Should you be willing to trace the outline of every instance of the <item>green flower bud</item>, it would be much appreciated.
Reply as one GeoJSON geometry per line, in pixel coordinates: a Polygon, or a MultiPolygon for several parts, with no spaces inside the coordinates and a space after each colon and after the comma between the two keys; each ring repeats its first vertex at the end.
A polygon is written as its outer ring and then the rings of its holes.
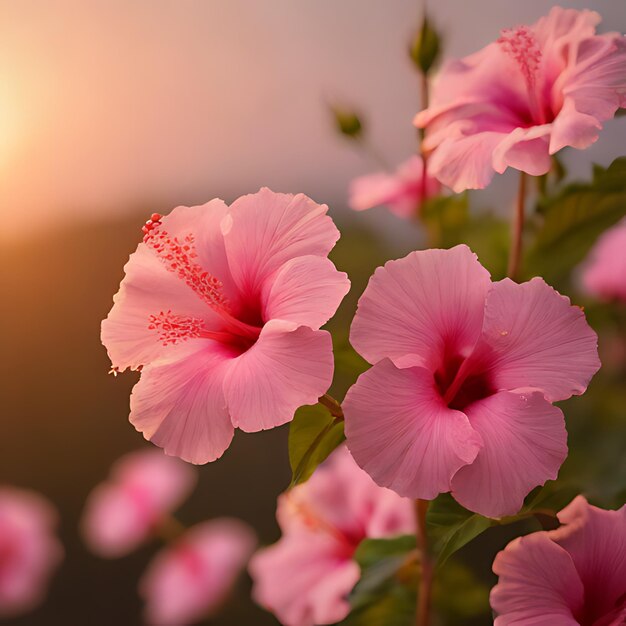
{"type": "Polygon", "coordinates": [[[435,31],[427,17],[424,17],[421,27],[410,46],[409,53],[412,60],[416,66],[424,75],[428,74],[431,69],[438,59],[441,51],[441,39],[437,32],[435,31]]]}
{"type": "Polygon", "coordinates": [[[341,134],[351,138],[361,138],[363,131],[363,125],[359,116],[355,112],[332,104],[330,107],[336,127],[341,134]]]}

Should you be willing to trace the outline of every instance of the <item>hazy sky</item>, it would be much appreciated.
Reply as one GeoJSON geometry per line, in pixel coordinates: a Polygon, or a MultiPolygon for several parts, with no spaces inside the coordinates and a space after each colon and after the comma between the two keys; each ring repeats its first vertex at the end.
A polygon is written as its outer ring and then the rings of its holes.
{"type": "MultiPolygon", "coordinates": [[[[406,57],[406,44],[417,23],[420,3],[416,0],[0,0],[0,205],[3,235],[26,234],[51,224],[146,207],[160,209],[222,197],[227,200],[265,184],[280,191],[302,191],[339,207],[345,203],[345,187],[352,176],[371,169],[370,164],[332,134],[323,98],[336,97],[358,104],[368,115],[374,140],[390,161],[401,161],[416,147],[411,121],[418,104],[417,79],[406,57]]],[[[535,20],[553,4],[544,0],[431,0],[433,13],[446,36],[448,56],[469,53],[495,38],[502,27],[535,20]]],[[[596,146],[572,160],[580,172],[592,158],[604,164],[625,150],[626,118],[612,122],[596,146]]],[[[604,17],[603,29],[626,31],[626,2],[622,0],[564,2],[571,7],[597,9],[604,17]]]]}

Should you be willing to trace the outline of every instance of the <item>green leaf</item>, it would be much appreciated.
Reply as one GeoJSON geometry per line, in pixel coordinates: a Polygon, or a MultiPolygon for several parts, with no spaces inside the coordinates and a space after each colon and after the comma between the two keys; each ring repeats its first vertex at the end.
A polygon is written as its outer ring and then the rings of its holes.
{"type": "Polygon", "coordinates": [[[383,559],[400,556],[404,558],[410,553],[416,550],[416,535],[402,535],[394,538],[374,539],[366,539],[361,542],[355,553],[354,558],[363,570],[377,566],[383,559]]]}
{"type": "Polygon", "coordinates": [[[456,626],[474,618],[490,613],[489,596],[490,586],[477,579],[474,573],[465,565],[459,562],[450,562],[446,567],[438,571],[434,579],[433,588],[433,604],[436,608],[438,615],[445,624],[456,626]]]}
{"type": "Polygon", "coordinates": [[[492,526],[512,524],[539,515],[548,515],[556,518],[556,513],[566,506],[580,492],[580,488],[570,484],[560,484],[551,480],[545,486],[536,488],[526,497],[524,505],[518,514],[498,519],[491,519],[469,511],[456,502],[449,493],[442,494],[432,501],[427,512],[427,530],[434,555],[440,568],[453,554],[492,526]]]}
{"type": "Polygon", "coordinates": [[[488,212],[472,215],[470,211],[467,193],[462,195],[442,196],[429,200],[422,208],[421,219],[429,235],[429,246],[449,248],[462,243],[467,244],[478,256],[482,264],[491,272],[495,280],[505,275],[509,243],[509,226],[506,221],[488,212]]]}
{"type": "Polygon", "coordinates": [[[410,45],[409,52],[410,57],[420,72],[427,75],[437,61],[441,51],[441,38],[437,32],[433,27],[429,19],[425,15],[420,29],[410,45]]]}
{"type": "Polygon", "coordinates": [[[428,232],[431,246],[446,247],[451,247],[463,241],[463,232],[469,221],[469,211],[467,194],[460,195],[440,196],[428,200],[422,207],[420,217],[428,232]]]}
{"type": "Polygon", "coordinates": [[[525,504],[519,514],[513,517],[518,519],[526,515],[533,514],[544,514],[551,515],[555,517],[558,512],[564,508],[581,492],[580,488],[572,484],[560,484],[554,481],[550,481],[542,487],[538,487],[529,494],[525,500],[525,504]]]}
{"type": "Polygon", "coordinates": [[[413,623],[415,618],[417,575],[416,538],[413,534],[389,539],[365,539],[359,546],[355,554],[355,558],[361,569],[361,576],[350,595],[351,614],[342,622],[340,626],[370,626],[374,624],[385,624],[385,626],[407,626],[413,623]]]}
{"type": "Polygon", "coordinates": [[[349,337],[346,331],[340,330],[333,333],[333,349],[335,360],[335,372],[349,376],[353,383],[358,376],[368,369],[370,365],[364,358],[359,355],[349,342],[349,337]]]}
{"type": "Polygon", "coordinates": [[[570,185],[554,197],[544,199],[538,207],[544,219],[537,232],[534,243],[528,250],[524,266],[529,275],[537,274],[544,276],[548,282],[554,283],[567,276],[572,268],[581,262],[599,235],[626,215],[626,156],[615,160],[606,170],[595,166],[593,182],[570,185]]]}
{"type": "Polygon", "coordinates": [[[493,525],[494,521],[490,519],[466,510],[454,500],[450,494],[442,494],[431,502],[426,516],[427,526],[427,531],[437,559],[438,566],[442,566],[451,555],[493,525]]]}
{"type": "MultiPolygon", "coordinates": [[[[391,539],[367,539],[362,542],[354,556],[361,567],[361,577],[350,595],[351,613],[340,626],[414,626],[415,620],[419,567],[415,536],[409,535],[391,539]]],[[[443,626],[456,626],[465,620],[489,613],[489,586],[477,580],[466,566],[459,563],[452,563],[435,576],[433,587],[433,603],[438,616],[437,623],[443,626]]]]}
{"type": "Polygon", "coordinates": [[[339,446],[344,439],[343,422],[334,418],[326,408],[318,404],[311,406],[304,406],[298,409],[290,425],[288,446],[290,463],[292,470],[292,479],[291,486],[304,482],[311,476],[318,465],[324,461],[333,450],[339,446]]]}
{"type": "MultiPolygon", "coordinates": [[[[445,568],[441,568],[451,555],[492,526],[509,524],[526,520],[526,525],[522,527],[522,534],[534,530],[536,522],[533,517],[538,514],[554,514],[569,503],[579,490],[570,485],[551,482],[545,486],[534,490],[527,496],[524,506],[517,515],[499,519],[490,519],[466,510],[454,500],[450,494],[442,494],[431,502],[427,514],[427,534],[439,567],[434,580],[433,599],[442,624],[455,625],[489,612],[489,586],[476,580],[470,570],[460,562],[451,562],[445,568]],[[532,517],[534,524],[528,522],[532,517]]],[[[419,573],[419,556],[414,535],[409,535],[391,539],[365,539],[354,554],[361,569],[361,577],[350,595],[351,613],[339,626],[370,626],[374,624],[389,626],[406,626],[414,624],[417,584],[419,573]]]]}

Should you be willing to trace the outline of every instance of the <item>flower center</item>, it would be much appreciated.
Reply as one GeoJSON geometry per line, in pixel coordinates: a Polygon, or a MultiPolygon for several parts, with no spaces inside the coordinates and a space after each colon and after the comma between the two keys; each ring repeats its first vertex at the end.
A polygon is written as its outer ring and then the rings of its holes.
{"type": "Polygon", "coordinates": [[[0,543],[0,578],[11,575],[11,565],[18,553],[15,542],[13,541],[9,532],[3,533],[7,535],[0,543]]]}
{"type": "Polygon", "coordinates": [[[529,97],[530,111],[533,120],[540,124],[546,123],[546,116],[537,93],[538,87],[537,75],[542,58],[542,54],[534,34],[528,26],[523,25],[510,29],[501,30],[501,35],[497,42],[505,53],[515,61],[525,80],[529,97]]]}
{"type": "Polygon", "coordinates": [[[580,615],[576,616],[577,621],[583,626],[610,626],[613,624],[624,623],[616,621],[620,618],[626,617],[626,591],[617,599],[612,607],[607,607],[605,601],[602,601],[606,598],[604,588],[595,586],[590,590],[586,585],[585,592],[585,601],[580,615]]]}
{"type": "Polygon", "coordinates": [[[462,410],[474,402],[490,396],[496,391],[488,373],[472,366],[470,360],[457,355],[446,355],[441,366],[434,374],[435,384],[445,404],[451,409],[462,410]]]}
{"type": "Polygon", "coordinates": [[[240,320],[234,316],[229,302],[224,293],[223,284],[220,280],[202,267],[196,260],[195,240],[193,234],[187,234],[181,239],[172,235],[162,228],[161,215],[154,213],[142,228],[144,234],[143,241],[157,256],[167,270],[177,275],[207,305],[222,318],[224,329],[217,331],[208,329],[202,319],[177,314],[169,310],[150,315],[148,321],[148,329],[158,332],[158,340],[165,346],[176,345],[189,339],[206,338],[247,348],[254,344],[260,333],[261,328],[240,320]]]}
{"type": "Polygon", "coordinates": [[[353,533],[339,528],[319,515],[307,504],[295,498],[291,495],[287,494],[289,506],[293,515],[298,517],[303,524],[312,532],[320,532],[333,537],[345,550],[348,556],[352,555],[360,543],[365,537],[365,533],[353,533]]]}

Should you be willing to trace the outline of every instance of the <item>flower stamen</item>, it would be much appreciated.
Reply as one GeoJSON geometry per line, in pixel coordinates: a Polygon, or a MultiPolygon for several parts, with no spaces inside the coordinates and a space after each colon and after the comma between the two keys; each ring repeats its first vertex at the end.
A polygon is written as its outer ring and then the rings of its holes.
{"type": "Polygon", "coordinates": [[[165,229],[161,228],[161,215],[154,213],[146,223],[143,228],[144,235],[143,242],[154,251],[165,266],[167,270],[175,273],[208,305],[213,309],[229,312],[228,300],[223,293],[223,284],[219,279],[208,272],[194,260],[197,256],[194,243],[194,236],[190,233],[181,240],[177,237],[171,236],[165,229]]]}
{"type": "MultiPolygon", "coordinates": [[[[221,317],[228,329],[239,336],[257,340],[261,329],[241,321],[234,316],[229,302],[223,291],[223,282],[206,270],[196,260],[195,237],[190,233],[181,238],[172,235],[162,227],[161,214],[153,213],[142,229],[144,233],[143,242],[154,251],[167,270],[174,273],[197,294],[199,298],[221,317]]],[[[206,337],[207,330],[202,330],[203,335],[199,335],[201,321],[194,318],[180,319],[180,327],[176,327],[171,336],[163,328],[163,324],[172,320],[162,320],[157,316],[151,316],[149,324],[157,324],[163,334],[163,345],[172,345],[182,338],[187,339],[201,336],[206,337]]],[[[225,333],[210,331],[211,338],[218,336],[220,341],[224,341],[225,333]]]]}
{"type": "Polygon", "coordinates": [[[541,124],[545,123],[545,117],[539,103],[536,92],[537,84],[537,74],[542,58],[542,54],[533,31],[527,26],[523,25],[508,29],[502,29],[500,37],[497,41],[503,51],[516,62],[526,82],[530,100],[531,112],[541,124]]]}

